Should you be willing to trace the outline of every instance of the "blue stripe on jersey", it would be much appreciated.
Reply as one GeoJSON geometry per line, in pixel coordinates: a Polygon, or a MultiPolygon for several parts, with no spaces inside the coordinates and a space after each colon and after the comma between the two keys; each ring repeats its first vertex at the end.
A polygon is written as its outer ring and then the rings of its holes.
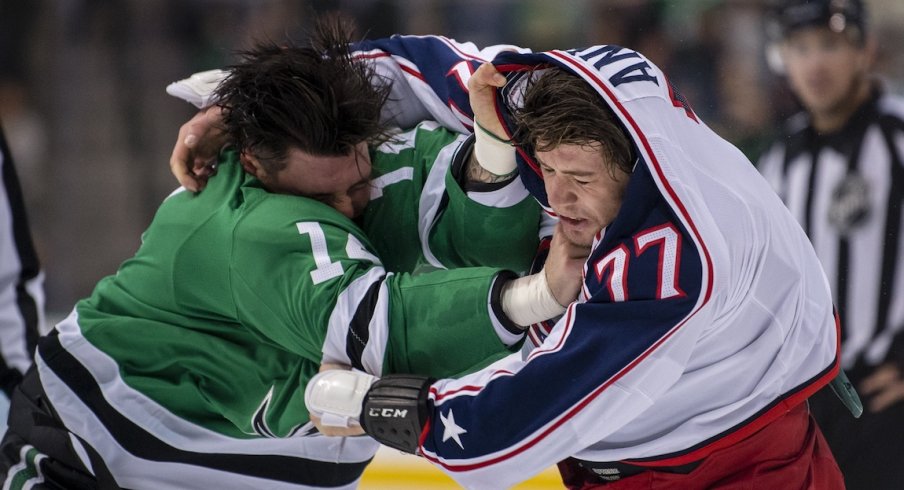
{"type": "Polygon", "coordinates": [[[500,377],[487,384],[477,396],[462,396],[438,402],[438,412],[447,417],[450,410],[454,412],[456,424],[480,436],[479,440],[467,440],[467,433],[461,435],[463,449],[450,437],[443,443],[444,432],[438,418],[434,420],[433,431],[423,443],[425,449],[446,459],[468,459],[532,443],[525,439],[551,422],[559,424],[571,417],[589,397],[595,398],[637,362],[685,319],[695,306],[700,295],[702,267],[698,250],[657,189],[645,165],[638,165],[629,184],[622,210],[588,261],[591,265],[611,250],[624,245],[630,252],[630,263],[624,283],[631,301],[614,301],[604,276],[602,282],[589,270],[584,284],[590,292],[590,301],[573,307],[566,337],[553,355],[532,354],[533,358],[518,374],[517,381],[511,376],[500,377]],[[669,223],[680,232],[682,244],[677,277],[679,287],[684,294],[665,300],[657,300],[660,271],[659,251],[651,248],[637,255],[634,236],[628,231],[649,229],[669,223]],[[657,301],[657,307],[651,309],[646,299],[657,301]],[[519,407],[513,414],[510,407],[519,407]]]}
{"type": "Polygon", "coordinates": [[[471,74],[483,63],[490,60],[482,60],[458,51],[442,37],[424,37],[394,36],[390,38],[375,40],[367,40],[357,43],[353,47],[355,51],[381,50],[407,59],[421,71],[416,71],[407,65],[398,65],[407,73],[424,80],[443,102],[451,108],[456,108],[464,115],[471,118],[473,113],[470,104],[466,80],[462,80],[458,74],[459,69],[468,70],[471,74]]]}
{"type": "MultiPolygon", "coordinates": [[[[629,182],[619,214],[610,225],[588,261],[588,269],[592,268],[610,250],[623,246],[629,251],[630,264],[627,268],[628,275],[625,280],[627,299],[634,301],[660,298],[664,265],[660,253],[665,245],[658,244],[645,248],[638,245],[636,238],[647,231],[663,226],[670,226],[677,232],[678,238],[677,250],[678,256],[674,262],[679,268],[674,274],[679,282],[677,290],[695,302],[700,293],[703,272],[700,254],[693,239],[660,193],[653,180],[648,166],[641,162],[637,164],[629,182]]],[[[597,277],[595,271],[588,270],[585,285],[591,294],[593,302],[608,301],[613,293],[605,283],[609,276],[597,277]]],[[[681,307],[683,312],[679,318],[687,314],[693,302],[687,308],[681,307]]],[[[663,308],[665,303],[657,303],[657,308],[663,308]]]]}

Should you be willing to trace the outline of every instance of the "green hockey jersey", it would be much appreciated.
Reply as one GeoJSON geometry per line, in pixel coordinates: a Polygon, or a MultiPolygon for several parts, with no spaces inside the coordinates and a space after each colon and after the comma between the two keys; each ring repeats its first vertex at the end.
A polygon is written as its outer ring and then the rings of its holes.
{"type": "Polygon", "coordinates": [[[268,193],[256,179],[244,173],[234,153],[223,154],[216,175],[200,195],[177,191],[162,203],[135,256],[106,278],[39,347],[37,363],[45,391],[68,430],[110,462],[113,475],[123,486],[165,488],[164,480],[180,489],[202,484],[255,485],[276,488],[338,483],[356,471],[338,471],[329,463],[365,464],[377,448],[368,438],[327,438],[314,434],[303,400],[304,387],[322,361],[341,362],[378,375],[390,372],[414,372],[443,377],[485,365],[514,349],[518,338],[504,329],[493,309],[493,286],[501,270],[526,271],[536,247],[540,210],[517,179],[498,188],[467,191],[458,184],[470,149],[470,139],[425,123],[372,150],[374,177],[371,202],[359,226],[325,204],[306,198],[268,193]]]}

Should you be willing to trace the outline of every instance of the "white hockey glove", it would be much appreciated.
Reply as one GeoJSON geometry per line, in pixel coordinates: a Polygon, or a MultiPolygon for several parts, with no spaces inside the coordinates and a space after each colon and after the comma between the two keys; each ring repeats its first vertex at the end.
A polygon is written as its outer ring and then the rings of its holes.
{"type": "Polygon", "coordinates": [[[187,78],[169,84],[166,88],[166,92],[170,95],[191,103],[200,109],[206,108],[217,102],[213,98],[214,92],[218,85],[225,79],[229,72],[219,69],[215,69],[196,73],[187,78]]]}
{"type": "Polygon", "coordinates": [[[360,425],[359,420],[364,398],[368,390],[377,378],[369,374],[360,371],[340,370],[329,370],[317,374],[309,382],[305,390],[305,404],[311,414],[320,417],[323,426],[347,428],[360,425]]]}

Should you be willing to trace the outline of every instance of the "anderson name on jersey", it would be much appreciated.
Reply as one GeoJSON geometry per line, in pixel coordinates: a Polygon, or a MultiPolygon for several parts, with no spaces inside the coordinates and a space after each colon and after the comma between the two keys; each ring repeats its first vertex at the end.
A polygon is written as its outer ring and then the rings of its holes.
{"type": "MultiPolygon", "coordinates": [[[[616,46],[598,46],[583,50],[537,53],[503,52],[492,61],[510,80],[499,93],[498,108],[511,129],[511,108],[518,106],[523,80],[548,66],[557,66],[584,78],[610,106],[628,132],[639,157],[619,215],[597,238],[585,268],[583,293],[540,345],[526,356],[512,355],[477,373],[432,384],[429,397],[430,422],[421,436],[421,453],[466,486],[508,486],[570,456],[594,462],[628,462],[642,466],[671,466],[694,462],[749,435],[790,410],[831,379],[838,371],[838,334],[828,286],[809,241],[778,198],[745,157],[706,126],[654,65],[636,52],[616,46]]],[[[469,110],[455,94],[457,82],[487,59],[480,50],[442,38],[399,36],[362,45],[362,51],[379,63],[391,57],[385,72],[400,74],[428,112],[467,122],[469,110]],[[418,73],[428,59],[443,65],[418,73]]],[[[517,154],[522,180],[541,205],[547,205],[542,179],[528,149],[517,154]]]]}

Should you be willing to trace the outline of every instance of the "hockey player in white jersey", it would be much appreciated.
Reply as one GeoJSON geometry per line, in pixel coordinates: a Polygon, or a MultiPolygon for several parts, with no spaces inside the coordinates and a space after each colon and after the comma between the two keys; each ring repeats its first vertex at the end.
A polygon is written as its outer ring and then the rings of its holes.
{"type": "MultiPolygon", "coordinates": [[[[353,371],[326,371],[309,385],[307,404],[314,413],[359,413],[362,430],[386,444],[424,457],[468,488],[505,488],[557,462],[570,488],[705,488],[755,485],[762,488],[843,488],[840,472],[804,401],[839,372],[839,333],[827,282],[807,237],[743,154],[710,130],[656,67],[639,53],[612,45],[579,50],[499,54],[469,85],[495,98],[473,107],[485,145],[500,147],[489,133],[518,147],[516,164],[524,183],[549,213],[559,216],[565,237],[576,244],[591,246],[580,297],[549,331],[535,331],[538,346],[525,355],[513,355],[479,372],[455,380],[388,376],[378,379],[353,371]],[[346,399],[327,389],[350,387],[346,399]]],[[[478,51],[442,38],[397,37],[360,44],[361,52],[401,75],[423,110],[451,124],[470,125],[471,109],[455,82],[465,81],[486,60],[478,51]]]]}

